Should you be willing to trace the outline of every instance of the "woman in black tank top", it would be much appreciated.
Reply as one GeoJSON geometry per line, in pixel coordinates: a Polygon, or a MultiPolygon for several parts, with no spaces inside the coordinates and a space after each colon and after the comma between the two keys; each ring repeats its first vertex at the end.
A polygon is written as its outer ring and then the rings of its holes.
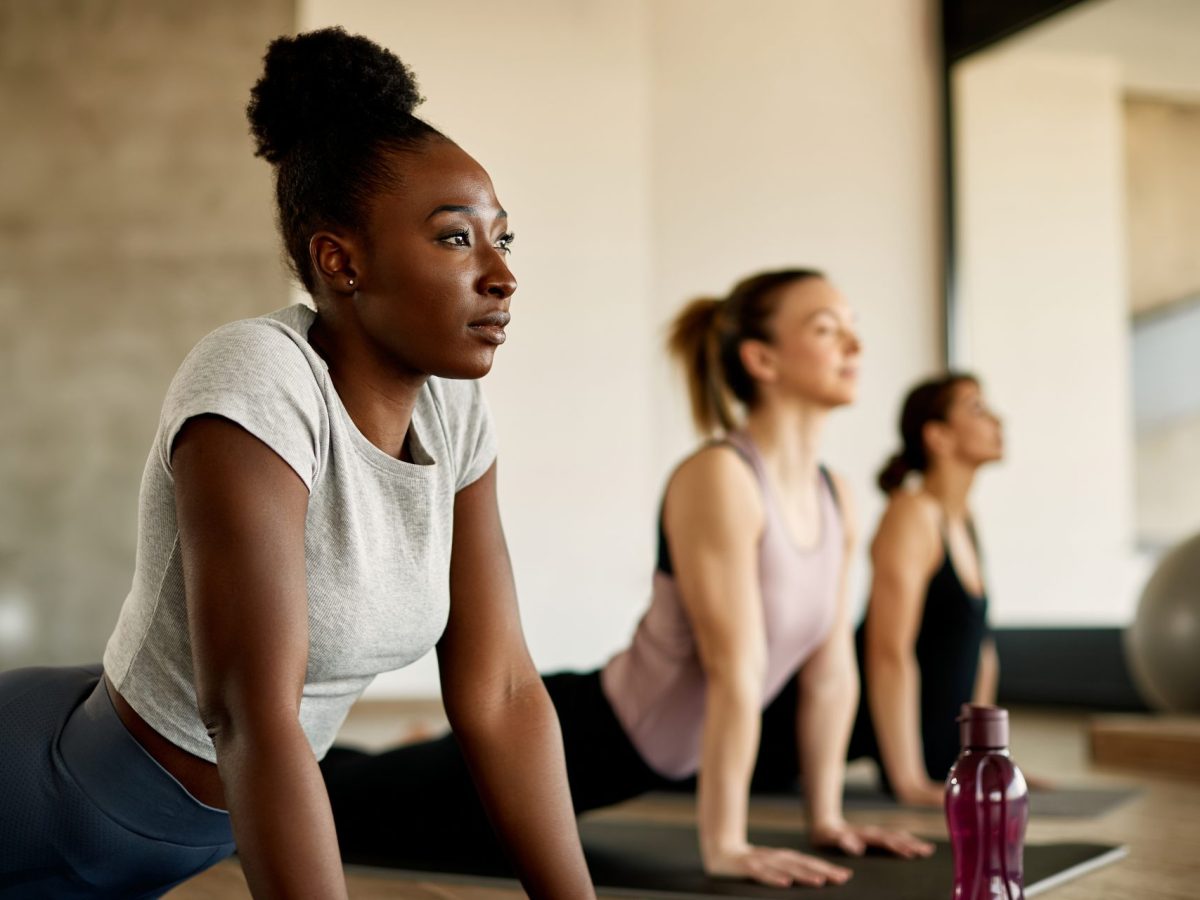
{"type": "Polygon", "coordinates": [[[944,780],[960,749],[956,717],[962,702],[994,703],[998,669],[993,645],[987,634],[987,602],[977,541],[969,509],[969,496],[978,468],[1003,457],[1002,423],[986,405],[976,377],[953,373],[914,387],[905,401],[900,424],[903,446],[879,475],[879,485],[890,498],[872,546],[873,584],[867,613],[855,636],[863,689],[851,745],[851,757],[868,756],[878,761],[884,786],[907,804],[941,806],[944,780]],[[905,486],[911,473],[921,473],[919,486],[905,486]]]}

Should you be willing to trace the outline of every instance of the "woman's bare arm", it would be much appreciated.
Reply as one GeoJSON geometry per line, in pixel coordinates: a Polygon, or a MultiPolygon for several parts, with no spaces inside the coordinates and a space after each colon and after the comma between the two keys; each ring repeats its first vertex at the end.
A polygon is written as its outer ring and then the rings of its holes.
{"type": "Polygon", "coordinates": [[[847,485],[840,479],[836,481],[844,531],[844,553],[839,580],[836,618],[827,638],[800,669],[797,718],[797,745],[800,755],[799,763],[810,824],[816,832],[829,824],[842,822],[842,795],[844,783],[846,749],[859,698],[859,684],[849,609],[848,586],[850,568],[857,539],[857,518],[847,485]]]}
{"type": "Polygon", "coordinates": [[[845,550],[839,587],[837,617],[828,638],[800,670],[797,744],[810,824],[810,838],[815,845],[835,847],[852,854],[862,854],[869,847],[877,847],[907,858],[931,855],[933,846],[903,831],[847,823],[843,817],[842,800],[847,746],[860,695],[849,610],[849,575],[858,533],[856,510],[846,482],[835,476],[845,532],[845,550]]]}
{"type": "Polygon", "coordinates": [[[989,637],[982,642],[973,694],[973,703],[980,705],[995,705],[997,698],[999,671],[999,662],[994,640],[989,637]]]}
{"type": "Polygon", "coordinates": [[[914,652],[927,586],[938,564],[941,552],[936,514],[927,498],[898,491],[891,499],[872,546],[873,579],[866,623],[866,688],[870,711],[885,770],[898,797],[904,802],[935,806],[941,802],[941,786],[929,780],[925,770],[920,718],[920,673],[914,652]]]}
{"type": "Polygon", "coordinates": [[[450,580],[451,606],[447,628],[437,647],[445,709],[485,807],[531,898],[594,898],[575,823],[567,778],[560,729],[555,710],[527,650],[521,627],[515,586],[497,504],[495,464],[480,478],[456,495],[450,580]]]}
{"type": "Polygon", "coordinates": [[[681,467],[669,485],[663,513],[676,581],[693,628],[707,684],[698,794],[699,828],[703,861],[709,874],[751,878],[772,885],[840,883],[850,876],[848,871],[791,850],[755,847],[748,843],[747,825],[749,790],[760,734],[761,704],[767,659],[756,550],[765,520],[759,488],[747,465],[728,447],[715,447],[700,452],[681,467]]]}
{"type": "Polygon", "coordinates": [[[176,440],[172,454],[180,548],[186,592],[196,691],[200,713],[211,735],[240,859],[254,898],[346,897],[346,889],[331,811],[316,760],[297,717],[309,652],[304,534],[308,495],[302,480],[268,447],[232,421],[213,416],[190,419],[176,440]]]}

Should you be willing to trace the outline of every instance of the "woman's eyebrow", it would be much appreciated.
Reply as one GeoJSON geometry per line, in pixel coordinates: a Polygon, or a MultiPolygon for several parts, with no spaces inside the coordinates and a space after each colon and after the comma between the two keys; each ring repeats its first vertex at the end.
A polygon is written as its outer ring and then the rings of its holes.
{"type": "MultiPolygon", "coordinates": [[[[446,204],[437,207],[426,217],[426,221],[436,215],[443,212],[451,212],[462,213],[471,216],[479,216],[479,210],[477,207],[468,205],[446,204]]],[[[500,209],[495,219],[507,218],[508,214],[505,210],[500,209]]]]}
{"type": "Polygon", "coordinates": [[[822,307],[808,314],[804,321],[806,323],[823,314],[829,315],[840,322],[841,318],[835,309],[831,307],[822,307]]]}

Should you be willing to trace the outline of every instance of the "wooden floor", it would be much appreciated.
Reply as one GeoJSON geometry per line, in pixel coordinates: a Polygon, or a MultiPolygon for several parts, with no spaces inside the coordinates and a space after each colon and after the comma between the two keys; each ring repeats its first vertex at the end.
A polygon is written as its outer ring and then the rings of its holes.
{"type": "MultiPolygon", "coordinates": [[[[1144,789],[1140,796],[1098,819],[1080,820],[1047,819],[1030,821],[1027,842],[1092,841],[1127,845],[1130,854],[1125,859],[1044,894],[1056,900],[1195,900],[1200,897],[1200,781],[1094,767],[1088,761],[1087,715],[1072,713],[1019,710],[1013,716],[1013,756],[1026,771],[1068,786],[1136,785],[1144,789]]],[[[436,705],[406,705],[401,712],[394,704],[373,704],[356,706],[340,738],[373,747],[388,745],[413,734],[435,731],[442,726],[436,705]]],[[[359,900],[402,897],[424,900],[510,900],[524,896],[520,890],[458,885],[448,880],[403,881],[355,871],[348,876],[350,896],[359,900]]],[[[250,896],[237,861],[228,861],[191,880],[167,895],[172,900],[241,900],[250,896]]],[[[946,836],[944,820],[939,812],[890,811],[852,814],[850,819],[905,828],[925,835],[946,836]]],[[[689,821],[691,813],[678,802],[658,803],[651,800],[637,800],[594,815],[634,817],[658,821],[689,821]]],[[[752,823],[763,826],[801,826],[803,817],[773,807],[751,810],[752,823]]],[[[866,764],[851,765],[851,779],[868,779],[872,775],[866,764]]]]}

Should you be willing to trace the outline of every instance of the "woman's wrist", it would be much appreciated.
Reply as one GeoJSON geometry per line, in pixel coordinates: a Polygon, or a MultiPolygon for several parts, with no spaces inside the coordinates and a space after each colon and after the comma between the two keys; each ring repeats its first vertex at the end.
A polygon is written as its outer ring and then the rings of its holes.
{"type": "Polygon", "coordinates": [[[826,832],[839,830],[846,825],[846,821],[841,814],[826,813],[821,815],[810,815],[810,830],[815,833],[820,832],[826,832]]]}

